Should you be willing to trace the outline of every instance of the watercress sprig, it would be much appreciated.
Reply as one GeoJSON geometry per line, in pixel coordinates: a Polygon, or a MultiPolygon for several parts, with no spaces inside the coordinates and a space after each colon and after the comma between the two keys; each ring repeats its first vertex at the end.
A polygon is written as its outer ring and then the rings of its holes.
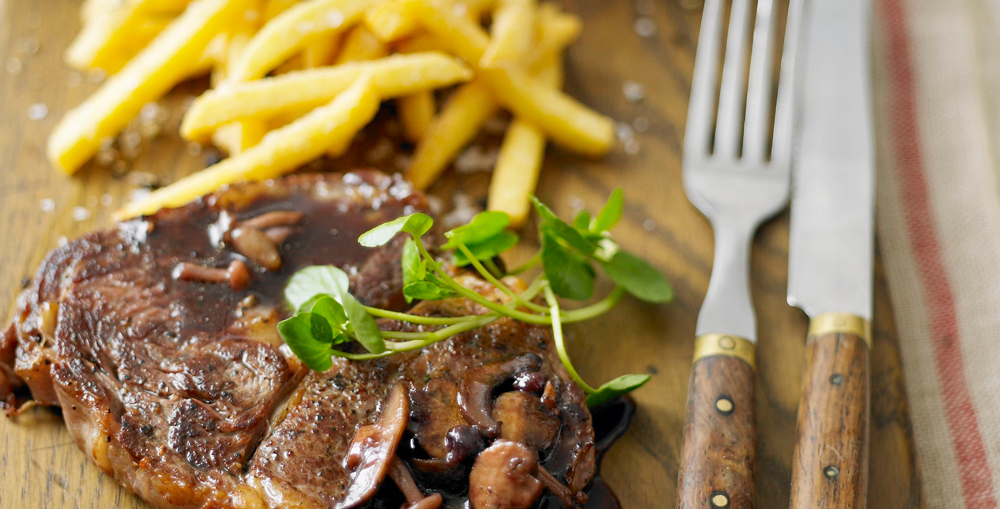
{"type": "Polygon", "coordinates": [[[383,224],[361,235],[358,243],[369,248],[387,244],[399,234],[407,234],[402,251],[403,294],[407,301],[465,297],[488,309],[486,314],[457,317],[428,317],[364,306],[349,293],[349,276],[335,266],[309,266],[295,273],[286,287],[284,295],[296,313],[278,325],[279,333],[294,353],[311,369],[322,371],[331,368],[333,355],[353,360],[372,359],[423,348],[453,336],[483,326],[503,316],[530,323],[551,326],[558,356],[573,380],[586,392],[588,404],[597,405],[638,388],[649,380],[649,375],[624,375],[595,388],[586,383],[573,367],[565,346],[562,324],[591,319],[613,308],[627,292],[643,301],[658,303],[672,300],[672,289],[660,272],[644,261],[622,250],[608,232],[622,217],[624,202],[620,189],[615,191],[595,218],[583,210],[569,224],[559,218],[546,206],[533,197],[534,206],[539,218],[540,251],[520,267],[506,272],[493,260],[519,243],[520,237],[508,228],[511,219],[503,212],[482,212],[469,223],[444,233],[446,240],[437,250],[449,255],[452,266],[469,267],[509,298],[503,305],[457,283],[425,244],[424,237],[433,227],[433,219],[423,213],[414,213],[383,224]],[[558,299],[587,300],[593,295],[597,266],[617,285],[607,296],[591,305],[564,311],[558,299]],[[435,330],[423,332],[381,331],[375,317],[423,325],[435,330]],[[524,291],[518,293],[502,281],[505,276],[527,272],[541,264],[541,270],[524,291]],[[358,354],[340,347],[355,341],[366,350],[358,354]],[[543,293],[545,305],[535,301],[543,293]]]}

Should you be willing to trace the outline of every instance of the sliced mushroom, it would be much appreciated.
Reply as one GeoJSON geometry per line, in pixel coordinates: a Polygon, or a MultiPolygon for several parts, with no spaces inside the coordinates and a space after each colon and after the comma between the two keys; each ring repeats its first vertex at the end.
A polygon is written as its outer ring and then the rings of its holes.
{"type": "Polygon", "coordinates": [[[538,472],[538,478],[547,489],[560,500],[564,508],[573,508],[578,506],[577,502],[586,503],[586,494],[582,492],[575,493],[568,487],[560,481],[543,467],[540,466],[538,472]]]}
{"type": "Polygon", "coordinates": [[[406,394],[406,390],[402,384],[398,384],[393,387],[378,421],[374,424],[360,427],[351,442],[345,462],[345,467],[352,472],[346,497],[335,505],[339,509],[353,507],[371,498],[376,492],[388,473],[397,448],[408,421],[409,411],[409,400],[406,394]]]}
{"type": "Polygon", "coordinates": [[[271,211],[240,222],[240,226],[250,228],[261,230],[265,230],[272,227],[281,226],[290,226],[299,223],[302,219],[304,215],[301,211],[271,211]]]}
{"type": "Polygon", "coordinates": [[[498,440],[478,456],[469,477],[469,498],[473,509],[529,509],[539,497],[544,485],[536,476],[538,472],[538,463],[536,453],[523,444],[502,440],[498,440]]]}
{"type": "Polygon", "coordinates": [[[540,370],[542,359],[536,354],[526,354],[509,360],[497,362],[481,366],[468,372],[461,383],[459,396],[459,405],[463,414],[470,424],[477,426],[484,435],[490,438],[496,437],[499,432],[499,427],[492,416],[493,402],[493,393],[496,387],[519,373],[540,370]]]}
{"type": "Polygon", "coordinates": [[[280,246],[293,232],[292,228],[288,227],[272,227],[264,230],[265,235],[272,240],[275,244],[280,246]]]}
{"type": "Polygon", "coordinates": [[[276,271],[281,267],[282,261],[276,243],[259,229],[247,227],[241,227],[232,231],[232,242],[234,249],[256,263],[271,271],[276,271]]]}
{"type": "Polygon", "coordinates": [[[416,483],[409,469],[405,463],[395,455],[390,465],[389,474],[405,497],[407,502],[401,509],[437,509],[443,502],[443,498],[439,493],[435,493],[425,496],[416,483]]]}
{"type": "Polygon", "coordinates": [[[182,262],[175,266],[172,272],[172,276],[176,279],[219,283],[224,282],[229,283],[233,290],[241,290],[249,286],[250,280],[250,274],[245,264],[241,261],[235,259],[226,269],[206,267],[189,262],[182,262]]]}
{"type": "Polygon", "coordinates": [[[507,440],[523,443],[536,450],[545,450],[552,444],[558,435],[561,424],[560,419],[546,408],[538,397],[532,394],[518,391],[511,391],[500,395],[494,403],[493,417],[500,425],[500,438],[507,440]]]}
{"type": "Polygon", "coordinates": [[[410,392],[411,410],[409,427],[413,432],[421,448],[431,457],[442,459],[448,457],[447,435],[453,428],[467,424],[458,405],[458,387],[455,383],[442,379],[432,379],[421,389],[412,388],[410,392]]]}

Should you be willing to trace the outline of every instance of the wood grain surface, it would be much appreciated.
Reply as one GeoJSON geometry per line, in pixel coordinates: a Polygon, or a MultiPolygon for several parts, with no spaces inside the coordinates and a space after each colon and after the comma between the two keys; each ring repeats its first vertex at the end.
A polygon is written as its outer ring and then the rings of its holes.
{"type": "Polygon", "coordinates": [[[738,509],[754,509],[753,473],[755,432],[754,368],[741,358],[725,355],[713,355],[699,359],[692,365],[682,443],[677,503],[679,509],[727,508],[738,509]]]}
{"type": "MultiPolygon", "coordinates": [[[[653,306],[626,299],[613,313],[569,330],[570,351],[582,375],[595,384],[626,372],[650,372],[653,380],[635,394],[639,409],[630,432],[607,454],[602,472],[628,509],[674,507],[682,430],[697,313],[708,283],[713,243],[709,224],[685,198],[681,185],[681,146],[700,12],[698,0],[569,0],[566,8],[583,16],[587,27],[579,43],[569,50],[566,87],[576,97],[619,120],[639,126],[637,154],[619,149],[600,161],[581,159],[556,149],[549,150],[538,194],[564,216],[583,204],[595,210],[616,185],[625,189],[626,217],[614,232],[624,247],[660,266],[675,286],[677,297],[671,305],[653,306]],[[621,90],[627,80],[644,85],[646,96],[641,102],[627,102],[621,90]],[[639,37],[632,28],[642,14],[656,27],[650,37],[639,37]]],[[[171,114],[163,136],[142,148],[142,153],[131,165],[132,177],[89,165],[71,179],[53,170],[44,159],[45,138],[63,113],[97,87],[88,77],[72,73],[62,62],[61,55],[79,28],[78,0],[0,0],[0,213],[0,308],[10,309],[24,278],[30,276],[44,254],[62,240],[109,224],[109,215],[137,185],[136,175],[150,174],[165,182],[204,167],[211,150],[194,151],[175,135],[183,104],[203,89],[204,83],[183,84],[161,103],[171,114]],[[53,210],[43,210],[42,200],[52,200],[53,210]],[[40,105],[44,103],[48,114],[38,120],[40,105]]],[[[787,213],[763,226],[753,246],[752,289],[759,325],[756,388],[757,453],[755,462],[756,508],[787,508],[796,415],[805,350],[807,317],[785,304],[788,226],[787,213]]],[[[56,413],[36,408],[12,422],[0,419],[0,508],[130,508],[147,506],[99,472],[74,445],[56,413]]],[[[893,320],[882,273],[878,271],[873,326],[870,508],[886,509],[922,507],[893,320]]],[[[442,197],[457,189],[475,200],[484,194],[489,174],[474,173],[445,179],[432,190],[442,197]]],[[[393,170],[392,163],[374,163],[393,170]]]]}
{"type": "Polygon", "coordinates": [[[799,405],[797,421],[798,437],[793,456],[792,477],[791,509],[864,509],[868,468],[867,459],[869,439],[870,403],[870,358],[868,346],[861,337],[850,334],[830,333],[813,338],[807,346],[805,375],[802,386],[803,396],[799,405]]]}

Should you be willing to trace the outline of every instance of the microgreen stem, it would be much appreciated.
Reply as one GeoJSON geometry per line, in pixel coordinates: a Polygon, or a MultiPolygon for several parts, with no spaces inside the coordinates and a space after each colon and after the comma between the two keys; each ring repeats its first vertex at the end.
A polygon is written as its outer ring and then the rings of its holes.
{"type": "Polygon", "coordinates": [[[549,317],[539,315],[520,311],[498,304],[463,286],[458,283],[446,273],[427,251],[421,240],[417,238],[415,243],[422,256],[427,260],[428,264],[437,275],[457,293],[495,312],[503,314],[520,321],[540,325],[547,325],[551,323],[549,317]]]}
{"type": "Polygon", "coordinates": [[[562,318],[562,323],[570,323],[582,321],[590,319],[600,315],[608,311],[618,304],[624,296],[626,292],[625,288],[621,286],[616,286],[614,290],[607,296],[601,300],[591,305],[566,312],[562,318]]]}
{"type": "Polygon", "coordinates": [[[504,272],[494,263],[492,259],[488,259],[483,261],[483,265],[490,271],[490,273],[498,278],[504,277],[504,272]]]}
{"type": "Polygon", "coordinates": [[[524,272],[538,265],[541,261],[541,251],[537,253],[524,263],[520,266],[514,269],[507,271],[507,275],[516,275],[524,272]]]}
{"type": "Polygon", "coordinates": [[[566,350],[561,323],[560,314],[560,308],[554,292],[547,285],[544,289],[545,298],[550,307],[550,314],[552,322],[553,336],[558,356],[571,377],[588,395],[596,392],[596,390],[589,386],[579,375],[574,368],[566,350]]]}
{"type": "Polygon", "coordinates": [[[505,284],[497,278],[476,259],[471,250],[460,241],[456,242],[458,248],[470,261],[473,266],[486,280],[513,300],[516,301],[519,306],[527,308],[540,313],[548,313],[548,308],[523,299],[505,284]]]}
{"type": "Polygon", "coordinates": [[[374,316],[423,325],[450,325],[465,322],[469,317],[429,317],[385,310],[378,308],[366,306],[365,308],[370,314],[374,316]]]}

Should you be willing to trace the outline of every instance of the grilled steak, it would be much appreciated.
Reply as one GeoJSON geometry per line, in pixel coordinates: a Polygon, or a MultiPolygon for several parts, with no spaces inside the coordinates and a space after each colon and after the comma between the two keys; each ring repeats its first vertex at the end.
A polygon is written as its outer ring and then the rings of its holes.
{"type": "MultiPolygon", "coordinates": [[[[472,506],[477,509],[531,506],[544,486],[565,505],[577,504],[594,473],[593,430],[581,390],[568,380],[546,329],[504,319],[422,350],[361,363],[339,360],[325,373],[310,372],[293,356],[277,334],[276,323],[289,313],[282,296],[285,281],[301,266],[335,264],[351,275],[351,292],[367,305],[403,310],[399,257],[402,237],[374,251],[357,245],[359,233],[411,211],[426,211],[426,200],[402,181],[375,172],[361,171],[340,175],[299,175],[271,182],[234,186],[180,208],[167,210],[82,237],[50,253],[18,300],[14,320],[0,336],[0,401],[10,416],[31,402],[59,408],[78,446],[105,472],[156,507],[398,507],[472,506]],[[480,480],[480,490],[469,490],[469,475],[480,480]]],[[[420,303],[410,312],[441,317],[485,312],[464,299],[420,303]]],[[[467,286],[500,301],[506,296],[472,276],[460,276],[467,286]]],[[[382,321],[382,329],[420,330],[409,324],[382,321]]]]}

